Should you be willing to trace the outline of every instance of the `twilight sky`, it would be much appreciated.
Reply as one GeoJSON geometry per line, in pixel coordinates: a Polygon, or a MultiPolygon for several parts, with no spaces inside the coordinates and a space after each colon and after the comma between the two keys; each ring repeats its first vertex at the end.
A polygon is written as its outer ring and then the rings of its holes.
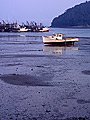
{"type": "Polygon", "coordinates": [[[35,21],[39,23],[41,22],[45,25],[50,25],[51,22],[53,18],[61,14],[67,9],[81,3],[87,1],[85,0],[0,0],[0,22],[3,19],[7,21],[8,19],[8,21],[12,21],[12,22],[17,20],[19,23],[24,22],[26,22],[26,20],[31,21],[29,22],[34,21],[35,21]]]}

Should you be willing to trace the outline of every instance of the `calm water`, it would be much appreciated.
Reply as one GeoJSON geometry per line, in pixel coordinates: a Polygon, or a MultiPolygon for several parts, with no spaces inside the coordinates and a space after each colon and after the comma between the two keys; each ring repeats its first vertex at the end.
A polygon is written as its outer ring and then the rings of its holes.
{"type": "Polygon", "coordinates": [[[24,32],[26,33],[0,33],[0,35],[25,35],[38,36],[48,35],[52,35],[54,33],[61,33],[65,34],[70,37],[90,37],[90,29],[78,29],[64,28],[50,28],[50,32],[40,33],[24,32]]]}

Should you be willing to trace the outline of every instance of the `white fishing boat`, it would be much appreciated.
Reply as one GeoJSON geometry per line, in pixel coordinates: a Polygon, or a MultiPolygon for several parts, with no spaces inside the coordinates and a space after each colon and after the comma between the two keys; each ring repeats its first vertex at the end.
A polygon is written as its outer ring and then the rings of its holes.
{"type": "Polygon", "coordinates": [[[43,36],[43,43],[46,44],[50,44],[54,45],[55,44],[60,45],[58,44],[63,45],[67,45],[74,44],[74,42],[78,42],[78,38],[66,38],[66,35],[64,34],[58,33],[60,34],[54,34],[51,36],[43,36]]]}
{"type": "Polygon", "coordinates": [[[21,27],[23,28],[20,28],[19,32],[28,32],[28,29],[25,27],[21,27]]]}
{"type": "Polygon", "coordinates": [[[43,28],[38,31],[40,32],[49,32],[49,28],[45,27],[43,27],[43,28]]]}

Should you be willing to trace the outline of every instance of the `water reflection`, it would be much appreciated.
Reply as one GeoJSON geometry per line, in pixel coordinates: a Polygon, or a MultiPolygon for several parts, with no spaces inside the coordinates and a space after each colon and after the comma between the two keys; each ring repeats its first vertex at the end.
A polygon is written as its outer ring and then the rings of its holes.
{"type": "Polygon", "coordinates": [[[67,52],[71,51],[75,51],[78,50],[78,47],[72,46],[67,46],[69,47],[65,46],[54,46],[46,45],[43,47],[43,51],[46,52],[50,52],[54,54],[61,54],[62,56],[63,53],[69,51],[67,52]]]}

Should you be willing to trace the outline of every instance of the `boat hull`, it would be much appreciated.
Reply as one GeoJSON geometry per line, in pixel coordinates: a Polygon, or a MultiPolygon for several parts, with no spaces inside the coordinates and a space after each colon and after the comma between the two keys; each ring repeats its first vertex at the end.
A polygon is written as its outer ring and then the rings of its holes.
{"type": "Polygon", "coordinates": [[[39,30],[39,32],[49,32],[49,28],[48,30],[39,30]]]}
{"type": "Polygon", "coordinates": [[[65,42],[67,43],[63,42],[56,42],[58,43],[52,42],[46,42],[43,44],[55,45],[74,45],[74,42],[65,42]]]}
{"type": "Polygon", "coordinates": [[[46,28],[38,29],[32,29],[32,32],[49,32],[49,28],[45,27],[46,28]]]}

